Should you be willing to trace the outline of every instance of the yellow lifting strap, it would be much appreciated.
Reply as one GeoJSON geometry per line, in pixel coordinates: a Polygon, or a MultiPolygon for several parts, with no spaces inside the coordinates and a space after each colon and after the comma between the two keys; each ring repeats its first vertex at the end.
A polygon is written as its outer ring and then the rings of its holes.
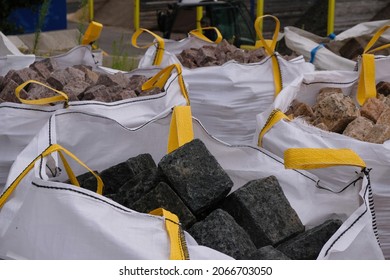
{"type": "Polygon", "coordinates": [[[63,153],[67,154],[70,157],[79,164],[85,168],[94,175],[97,181],[97,193],[102,195],[103,191],[103,182],[99,176],[73,154],[69,151],[61,146],[57,144],[51,145],[31,162],[3,193],[0,197],[0,208],[2,207],[9,197],[20,183],[31,170],[34,166],[37,161],[49,155],[54,152],[59,152],[60,157],[63,162],[64,167],[70,180],[72,184],[76,186],[80,186],[74,174],[63,153]]]}
{"type": "MultiPolygon", "coordinates": [[[[259,38],[260,38],[261,46],[263,47],[268,55],[271,56],[273,73],[275,90],[275,98],[282,89],[282,81],[281,72],[278,60],[275,51],[276,46],[278,39],[280,27],[280,22],[278,18],[274,16],[270,15],[263,15],[265,16],[260,16],[256,19],[254,27],[259,38]],[[262,24],[264,18],[272,18],[275,22],[275,28],[274,33],[271,40],[265,40],[263,36],[261,28],[262,24]]],[[[260,44],[256,43],[256,45],[260,45],[260,44]]]]}
{"type": "Polygon", "coordinates": [[[284,151],[284,162],[285,168],[290,169],[300,169],[304,170],[311,169],[324,168],[338,166],[355,166],[363,169],[367,166],[360,156],[350,149],[340,149],[318,148],[291,148],[284,151]]]}
{"type": "Polygon", "coordinates": [[[183,95],[187,102],[187,105],[190,105],[190,101],[188,91],[185,84],[182,74],[182,67],[178,64],[173,64],[163,69],[158,73],[154,76],[145,82],[142,86],[142,90],[148,90],[157,87],[161,89],[163,89],[172,73],[173,69],[174,71],[175,69],[178,74],[178,80],[182,95],[183,95]]]}
{"type": "Polygon", "coordinates": [[[165,225],[168,235],[170,242],[170,255],[169,260],[189,260],[189,255],[187,246],[185,240],[184,233],[180,226],[178,217],[174,214],[162,208],[158,208],[150,212],[149,214],[157,216],[161,216],[165,218],[165,225]]]}
{"type": "Polygon", "coordinates": [[[191,107],[189,106],[176,106],[173,110],[170,126],[169,134],[168,143],[167,153],[170,153],[178,148],[183,145],[193,140],[194,138],[194,134],[193,129],[191,107]]]}
{"type": "Polygon", "coordinates": [[[217,44],[221,42],[223,38],[222,35],[219,30],[215,27],[201,27],[200,31],[199,29],[190,30],[189,35],[196,37],[204,41],[217,44]],[[213,41],[206,37],[203,33],[204,30],[212,30],[216,32],[217,37],[215,41],[213,41]]]}
{"type": "Polygon", "coordinates": [[[137,48],[144,49],[156,44],[156,53],[154,58],[153,65],[157,65],[156,66],[160,65],[163,59],[164,53],[165,43],[163,38],[152,32],[146,29],[140,28],[133,33],[132,38],[132,45],[137,48]],[[143,46],[138,46],[137,41],[140,36],[144,32],[149,34],[153,36],[156,40],[156,42],[154,42],[147,44],[143,46]]]}
{"type": "Polygon", "coordinates": [[[390,47],[390,44],[386,44],[377,48],[371,49],[385,31],[390,28],[390,25],[385,25],[377,31],[366,46],[363,53],[361,63],[361,67],[358,84],[357,99],[358,103],[362,106],[369,98],[375,98],[377,94],[376,87],[375,62],[375,57],[373,53],[377,51],[385,49],[390,47]]]}
{"type": "Polygon", "coordinates": [[[42,83],[34,80],[28,80],[20,85],[15,89],[15,93],[16,97],[20,100],[20,102],[24,104],[37,105],[47,105],[51,103],[60,102],[65,102],[63,107],[67,107],[69,98],[68,97],[64,92],[60,91],[48,86],[48,85],[42,83]],[[34,83],[45,87],[53,91],[59,95],[51,97],[50,97],[33,100],[29,100],[21,98],[20,95],[21,90],[28,85],[34,83]]]}
{"type": "Polygon", "coordinates": [[[289,121],[290,120],[283,112],[278,109],[276,109],[272,111],[267,121],[262,129],[259,134],[258,141],[258,146],[261,147],[263,143],[262,143],[264,135],[277,123],[281,120],[284,119],[289,121]]]}
{"type": "Polygon", "coordinates": [[[82,39],[82,45],[91,45],[96,41],[99,39],[103,26],[102,24],[95,21],[91,21],[88,26],[86,30],[82,39]]]}

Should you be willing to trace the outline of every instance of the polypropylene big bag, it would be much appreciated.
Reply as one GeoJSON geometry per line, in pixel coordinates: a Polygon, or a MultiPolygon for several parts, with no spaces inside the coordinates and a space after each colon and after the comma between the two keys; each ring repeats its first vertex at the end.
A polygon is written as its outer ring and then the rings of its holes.
{"type": "MultiPolygon", "coordinates": [[[[388,141],[381,144],[377,144],[361,141],[341,134],[329,132],[307,124],[300,118],[290,119],[284,114],[288,109],[294,99],[312,106],[315,102],[319,90],[328,87],[334,87],[342,89],[343,94],[349,96],[355,101],[357,106],[363,105],[368,98],[376,97],[376,90],[375,85],[380,81],[389,82],[390,57],[375,58],[374,55],[364,53],[362,59],[362,64],[359,72],[345,71],[324,71],[306,74],[301,78],[295,81],[283,90],[269,109],[257,116],[258,127],[255,139],[255,143],[277,155],[282,156],[287,149],[296,147],[335,148],[349,148],[353,150],[372,168],[371,177],[371,182],[373,189],[373,200],[375,204],[377,224],[381,246],[386,258],[390,258],[390,218],[388,205],[390,201],[389,182],[389,171],[390,153],[388,141]]],[[[347,184],[351,177],[347,176],[349,170],[341,167],[337,172],[311,171],[329,185],[336,184],[347,184]]],[[[390,25],[381,29],[383,33],[390,25]]],[[[369,44],[367,50],[373,45],[369,44]]]]}
{"type": "MultiPolygon", "coordinates": [[[[220,66],[210,66],[191,69],[183,67],[183,76],[188,84],[190,94],[189,94],[193,115],[198,118],[210,133],[219,139],[232,144],[250,144],[255,132],[256,125],[255,116],[267,108],[272,102],[281,89],[289,84],[303,73],[314,71],[314,66],[304,61],[302,56],[288,61],[275,51],[280,24],[278,18],[271,16],[264,16],[272,18],[276,22],[274,34],[272,40],[264,40],[259,28],[261,17],[256,20],[255,27],[267,55],[262,61],[255,63],[239,63],[232,60],[220,66]]],[[[162,39],[157,37],[154,45],[150,46],[140,63],[139,67],[152,66],[164,66],[164,63],[169,63],[177,61],[176,54],[182,51],[184,46],[188,49],[194,43],[193,47],[198,49],[200,44],[194,42],[200,41],[206,44],[217,44],[202,41],[197,37],[189,37],[185,42],[181,41],[176,43],[171,41],[163,43],[162,39]]],[[[135,37],[140,35],[135,33],[135,37]]]]}
{"type": "MultiPolygon", "coordinates": [[[[126,125],[133,127],[140,125],[158,115],[170,110],[173,106],[187,104],[188,95],[185,83],[181,75],[180,66],[172,65],[159,71],[156,69],[146,69],[134,70],[125,74],[129,76],[136,75],[143,75],[152,76],[149,81],[145,84],[145,88],[160,87],[163,91],[156,95],[132,98],[109,103],[93,101],[73,101],[67,102],[67,97],[65,93],[53,90],[54,96],[45,100],[21,100],[27,104],[5,102],[0,104],[0,114],[2,121],[0,125],[0,186],[4,185],[10,166],[17,155],[29,142],[54,112],[66,106],[69,111],[75,110],[101,114],[105,116],[110,117],[126,125]],[[46,105],[52,103],[57,103],[53,106],[46,105]]],[[[20,89],[25,86],[21,84],[20,89]]],[[[26,82],[26,85],[31,82],[26,82]]]]}
{"type": "MultiPolygon", "coordinates": [[[[324,44],[337,43],[338,45],[342,45],[354,38],[370,38],[383,26],[389,24],[389,20],[381,20],[383,21],[363,22],[339,34],[333,38],[328,37],[324,38],[293,26],[288,26],[284,28],[284,36],[287,47],[299,55],[303,55],[306,61],[310,61],[315,65],[317,70],[341,70],[352,71],[355,69],[357,62],[353,60],[343,57],[327,48],[326,48],[324,44]]],[[[390,42],[390,36],[385,34],[383,38],[384,42],[390,42]]]]}
{"type": "MultiPolygon", "coordinates": [[[[63,182],[69,178],[66,172],[50,179],[43,168],[46,164],[66,170],[72,170],[77,175],[85,172],[85,168],[73,160],[68,167],[60,162],[61,155],[53,153],[49,162],[42,153],[62,147],[62,151],[69,151],[92,170],[100,170],[142,153],[149,153],[157,163],[171,149],[187,143],[193,137],[201,140],[234,182],[233,192],[249,181],[274,175],[278,180],[286,196],[306,228],[311,228],[331,218],[340,218],[344,223],[322,249],[318,259],[384,259],[375,235],[374,222],[375,211],[370,201],[369,172],[361,169],[364,165],[359,159],[348,163],[356,165],[355,182],[341,191],[321,188],[321,180],[309,173],[292,169],[285,169],[281,159],[261,149],[249,146],[231,146],[220,141],[208,134],[198,120],[192,119],[188,107],[174,107],[173,114],[169,112],[137,128],[127,128],[112,119],[83,112],[58,111],[16,159],[9,174],[6,189],[0,197],[0,252],[1,258],[54,259],[168,259],[170,250],[162,219],[135,212],[93,192],[63,182]]],[[[227,256],[199,245],[185,232],[189,259],[223,259],[227,256]]],[[[345,159],[327,164],[346,164],[345,159]]]]}

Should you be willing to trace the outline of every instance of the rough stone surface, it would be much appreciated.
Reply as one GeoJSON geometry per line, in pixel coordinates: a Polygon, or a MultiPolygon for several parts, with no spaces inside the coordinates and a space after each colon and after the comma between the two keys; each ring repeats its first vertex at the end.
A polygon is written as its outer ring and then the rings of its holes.
{"type": "Polygon", "coordinates": [[[318,103],[322,101],[322,99],[323,99],[328,96],[332,94],[343,94],[343,92],[341,88],[338,88],[327,87],[320,89],[320,90],[316,98],[316,102],[318,103]]]}
{"type": "Polygon", "coordinates": [[[95,84],[98,80],[100,73],[98,72],[93,71],[91,66],[83,65],[76,65],[73,67],[84,72],[85,76],[85,81],[90,84],[95,84]]]}
{"type": "Polygon", "coordinates": [[[29,100],[33,100],[45,98],[52,97],[57,95],[58,94],[51,89],[50,89],[39,84],[31,84],[28,88],[28,95],[27,99],[29,100]]]}
{"type": "Polygon", "coordinates": [[[365,138],[374,125],[374,123],[370,120],[364,117],[360,116],[361,117],[358,117],[350,123],[348,125],[344,131],[343,134],[361,141],[364,141],[365,138]]]}
{"type": "MultiPolygon", "coordinates": [[[[97,181],[94,175],[90,172],[86,172],[76,177],[80,185],[80,187],[96,192],[97,188],[97,181]]],[[[99,175],[98,171],[94,171],[95,173],[99,175]]],[[[69,182],[71,181],[66,181],[69,182]]]]}
{"type": "Polygon", "coordinates": [[[183,66],[191,69],[194,68],[198,67],[195,61],[195,58],[197,54],[197,50],[193,48],[189,48],[191,49],[186,49],[181,52],[181,53],[177,55],[177,57],[183,66]]]}
{"type": "Polygon", "coordinates": [[[115,96],[115,99],[112,101],[118,101],[132,98],[137,97],[137,95],[135,91],[133,90],[122,89],[122,90],[118,92],[115,96]]]}
{"type": "MultiPolygon", "coordinates": [[[[18,85],[15,81],[8,79],[8,82],[6,82],[4,87],[0,93],[0,98],[5,101],[17,103],[20,103],[19,99],[17,98],[15,94],[15,90],[18,86],[18,85]]],[[[25,99],[28,97],[27,93],[24,89],[20,92],[20,96],[25,99]]]]}
{"type": "Polygon", "coordinates": [[[209,247],[226,254],[236,259],[247,259],[250,254],[256,250],[255,246],[244,229],[242,229],[228,213],[220,209],[216,209],[209,215],[205,219],[194,224],[188,231],[193,238],[201,245],[209,247]]]}
{"type": "Polygon", "coordinates": [[[5,77],[6,79],[10,79],[14,81],[19,85],[29,80],[32,80],[43,81],[36,72],[29,68],[24,68],[16,71],[14,70],[9,71],[5,77]]]}
{"type": "Polygon", "coordinates": [[[234,60],[240,63],[249,63],[258,62],[267,56],[263,48],[256,49],[252,50],[246,50],[240,49],[229,43],[227,40],[223,39],[219,44],[213,45],[206,45],[198,49],[192,48],[183,50],[180,54],[177,54],[177,57],[184,67],[193,68],[209,66],[218,66],[223,64],[230,60],[234,60]]]}
{"type": "Polygon", "coordinates": [[[153,168],[157,168],[151,156],[146,154],[142,154],[137,156],[138,157],[131,158],[126,161],[110,167],[100,172],[100,176],[103,181],[104,185],[104,194],[111,194],[117,192],[121,188],[123,184],[130,180],[136,175],[146,170],[151,170],[148,168],[154,164],[153,168]],[[152,159],[153,163],[149,161],[152,159]]]}
{"type": "Polygon", "coordinates": [[[68,95],[69,99],[69,101],[79,101],[78,96],[86,90],[90,85],[89,83],[82,81],[80,81],[76,83],[69,83],[64,86],[62,90],[64,93],[68,95]]]}
{"type": "Polygon", "coordinates": [[[364,141],[372,143],[381,144],[390,139],[390,126],[382,124],[377,124],[373,126],[373,127],[369,132],[364,139],[364,141]]]}
{"type": "Polygon", "coordinates": [[[279,250],[289,257],[294,260],[316,260],[321,250],[325,244],[329,239],[337,230],[341,226],[342,222],[339,220],[328,220],[322,224],[306,231],[303,233],[277,246],[278,251],[279,250]]]}
{"type": "Polygon", "coordinates": [[[47,79],[47,81],[49,84],[49,85],[58,90],[62,90],[67,83],[69,78],[66,74],[67,74],[65,71],[61,70],[54,70],[47,79]]]}
{"type": "Polygon", "coordinates": [[[142,91],[142,86],[148,79],[147,77],[140,75],[133,75],[128,82],[127,88],[134,90],[137,95],[139,95],[142,91]]]}
{"type": "Polygon", "coordinates": [[[364,50],[364,48],[360,43],[359,41],[354,38],[352,38],[345,42],[344,44],[339,50],[341,56],[351,60],[355,60],[357,59],[359,55],[363,54],[364,50]]]}
{"type": "Polygon", "coordinates": [[[118,73],[112,74],[102,74],[99,76],[97,81],[96,84],[99,84],[107,86],[107,87],[119,85],[120,86],[123,88],[126,88],[129,82],[128,79],[123,73],[119,72],[118,73]]]}
{"type": "Polygon", "coordinates": [[[270,176],[265,178],[251,181],[229,195],[224,201],[222,208],[235,218],[238,224],[242,226],[248,233],[257,248],[269,245],[275,245],[295,235],[304,231],[304,227],[297,214],[285,196],[275,176],[270,176]]]}
{"type": "Polygon", "coordinates": [[[140,91],[138,95],[139,96],[148,96],[157,94],[162,92],[159,88],[155,87],[156,88],[153,88],[149,90],[140,91]]]}
{"type": "Polygon", "coordinates": [[[182,199],[187,206],[196,216],[207,210],[220,201],[229,193],[233,185],[233,183],[227,174],[222,168],[213,155],[207,149],[203,143],[198,138],[180,147],[176,150],[162,158],[158,165],[168,180],[170,185],[182,199]]]}
{"type": "Polygon", "coordinates": [[[92,100],[104,102],[112,102],[112,98],[110,94],[111,90],[112,89],[103,85],[96,85],[89,88],[78,96],[79,100],[92,100]]]}
{"type": "Polygon", "coordinates": [[[385,96],[389,96],[390,94],[390,82],[389,82],[382,81],[378,83],[376,87],[377,88],[377,92],[380,94],[384,95],[385,96]]]}
{"type": "Polygon", "coordinates": [[[4,86],[5,77],[1,76],[0,77],[0,92],[1,92],[5,85],[4,86]]]}
{"type": "Polygon", "coordinates": [[[203,65],[205,64],[216,60],[215,51],[215,47],[206,45],[201,48],[199,48],[197,55],[195,58],[197,65],[203,65]]]}
{"type": "Polygon", "coordinates": [[[376,124],[379,124],[390,125],[390,107],[386,107],[384,111],[382,113],[377,120],[376,124]]]}
{"type": "Polygon", "coordinates": [[[375,123],[384,110],[386,106],[383,102],[376,98],[369,98],[360,109],[361,115],[371,120],[375,123]]]}
{"type": "Polygon", "coordinates": [[[123,184],[115,193],[109,195],[110,198],[119,203],[129,208],[132,208],[132,205],[144,195],[154,188],[158,183],[156,175],[156,170],[144,170],[137,173],[130,179],[123,184]]]}
{"type": "MultiPolygon", "coordinates": [[[[247,51],[245,52],[247,55],[247,63],[253,63],[258,62],[265,58],[267,56],[263,48],[259,48],[251,51],[247,51]]],[[[287,58],[286,60],[291,60],[287,58]]]]}
{"type": "Polygon", "coordinates": [[[323,123],[328,127],[330,131],[335,132],[342,133],[348,124],[353,120],[360,115],[359,109],[356,106],[353,101],[350,97],[339,94],[330,94],[321,100],[313,106],[313,110],[315,113],[316,117],[320,118],[323,123]]]}
{"type": "Polygon", "coordinates": [[[54,59],[48,58],[47,58],[33,63],[29,66],[29,67],[39,74],[42,78],[47,79],[54,70],[58,68],[58,66],[54,59]]]}
{"type": "Polygon", "coordinates": [[[297,116],[301,116],[305,117],[312,118],[314,117],[314,113],[311,107],[308,105],[304,103],[297,101],[299,100],[294,100],[290,106],[289,110],[286,113],[286,115],[292,115],[293,117],[297,116]]]}
{"type": "Polygon", "coordinates": [[[290,258],[283,253],[277,249],[270,245],[266,246],[265,246],[258,249],[248,257],[251,260],[290,260],[290,258]]]}
{"type": "Polygon", "coordinates": [[[170,187],[170,186],[163,182],[160,182],[157,186],[142,196],[139,200],[132,204],[129,208],[141,212],[148,213],[153,210],[159,208],[163,208],[177,215],[184,229],[186,229],[196,222],[196,218],[177,195],[170,187]]]}
{"type": "MultiPolygon", "coordinates": [[[[146,91],[142,91],[142,84],[148,80],[147,76],[140,75],[128,76],[121,72],[113,74],[96,72],[92,70],[92,66],[82,65],[78,65],[62,69],[58,68],[53,64],[55,60],[45,59],[40,61],[35,62],[29,67],[18,70],[11,70],[5,76],[0,78],[0,102],[8,102],[21,103],[14,96],[15,85],[19,85],[28,80],[35,80],[45,84],[57,90],[64,91],[68,96],[70,101],[74,101],[93,100],[103,102],[112,102],[132,98],[139,96],[148,96],[157,94],[164,91],[157,87],[146,91]]],[[[27,85],[22,93],[23,94],[27,92],[29,96],[23,99],[37,99],[52,96],[54,93],[50,90],[35,84],[27,85]]]]}

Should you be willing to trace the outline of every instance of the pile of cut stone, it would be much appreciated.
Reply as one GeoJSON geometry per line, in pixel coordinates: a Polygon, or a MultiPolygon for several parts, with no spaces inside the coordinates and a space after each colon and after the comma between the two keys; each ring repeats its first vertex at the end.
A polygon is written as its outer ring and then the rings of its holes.
{"type": "MultiPolygon", "coordinates": [[[[277,180],[274,176],[251,181],[234,192],[230,193],[233,183],[228,175],[213,156],[199,139],[195,139],[163,157],[157,166],[150,154],[142,154],[98,172],[104,183],[103,195],[131,209],[141,212],[147,213],[157,208],[161,207],[175,213],[180,219],[182,229],[187,230],[199,244],[210,247],[238,259],[316,259],[322,247],[341,225],[341,220],[329,220],[314,228],[306,230],[295,211],[291,206],[277,180]]],[[[90,172],[77,176],[81,187],[96,191],[96,180],[90,172]]]]}
{"type": "Polygon", "coordinates": [[[191,69],[200,67],[211,66],[219,66],[231,60],[234,60],[240,63],[252,63],[260,61],[267,56],[263,48],[260,48],[252,50],[246,50],[238,48],[230,43],[224,38],[219,44],[213,45],[206,45],[200,48],[192,48],[183,50],[180,54],[177,54],[177,56],[182,65],[186,67],[191,69]]]}
{"type": "Polygon", "coordinates": [[[367,100],[363,106],[359,109],[355,104],[351,97],[345,96],[340,88],[322,88],[317,96],[315,105],[311,107],[304,103],[294,100],[285,114],[293,118],[301,117],[308,123],[321,129],[342,134],[363,141],[372,143],[381,144],[390,139],[390,83],[381,81],[377,85],[377,98],[371,98],[367,100]]]}
{"type": "MultiPolygon", "coordinates": [[[[78,65],[64,69],[60,69],[54,59],[47,58],[40,61],[36,61],[28,67],[20,70],[10,70],[4,77],[0,76],[0,102],[9,102],[20,103],[19,99],[15,96],[15,89],[21,84],[29,80],[35,80],[67,94],[70,101],[75,101],[92,100],[106,102],[112,102],[135,97],[156,94],[162,91],[158,88],[154,88],[148,91],[141,91],[142,84],[149,79],[142,75],[136,75],[129,77],[120,72],[114,74],[104,73],[92,70],[92,67],[84,65],[78,65]]],[[[41,85],[32,83],[25,87],[19,94],[22,99],[32,100],[50,97],[56,94],[53,91],[41,85]]]]}

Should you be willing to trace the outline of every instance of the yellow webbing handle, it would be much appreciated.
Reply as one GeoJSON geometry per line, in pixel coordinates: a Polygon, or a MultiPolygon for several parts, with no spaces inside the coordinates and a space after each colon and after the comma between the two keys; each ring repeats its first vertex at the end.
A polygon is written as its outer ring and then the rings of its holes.
{"type": "Polygon", "coordinates": [[[162,208],[158,208],[148,213],[157,216],[161,216],[165,218],[165,225],[168,235],[170,242],[170,260],[189,260],[189,255],[184,236],[180,226],[178,217],[174,214],[162,208]]]}
{"type": "Polygon", "coordinates": [[[354,166],[364,168],[367,166],[360,156],[350,149],[339,149],[317,148],[291,148],[284,151],[284,162],[285,168],[290,169],[310,169],[323,168],[337,166],[354,166]]]}
{"type": "Polygon", "coordinates": [[[194,136],[192,121],[192,115],[190,106],[176,106],[173,110],[170,126],[168,142],[167,154],[175,150],[179,147],[193,140],[194,136]]]}
{"type": "Polygon", "coordinates": [[[68,101],[69,99],[67,95],[63,92],[50,87],[40,82],[33,80],[28,80],[20,85],[15,89],[15,93],[16,97],[20,100],[21,103],[33,105],[47,105],[51,103],[64,101],[65,103],[65,107],[67,107],[68,101]],[[45,87],[59,94],[59,95],[51,97],[43,98],[35,100],[30,100],[22,99],[20,96],[20,91],[26,86],[31,83],[34,83],[45,87]]]}
{"type": "Polygon", "coordinates": [[[377,94],[376,90],[375,77],[375,56],[372,54],[362,54],[362,66],[359,77],[358,86],[357,99],[358,103],[362,106],[369,98],[375,98],[377,94]]]}
{"type": "Polygon", "coordinates": [[[289,121],[290,119],[282,112],[278,109],[274,109],[276,110],[273,110],[268,119],[266,123],[262,129],[259,134],[258,141],[258,146],[261,147],[262,147],[262,143],[264,135],[277,123],[281,120],[284,119],[289,121]]]}
{"type": "Polygon", "coordinates": [[[63,152],[69,156],[78,163],[85,168],[95,176],[97,180],[97,193],[102,195],[103,187],[103,182],[99,176],[87,166],[82,162],[72,153],[61,146],[57,144],[54,144],[50,146],[32,161],[23,171],[12,183],[5,191],[0,197],[0,209],[19,184],[23,179],[31,170],[36,162],[40,159],[49,155],[54,152],[59,152],[68,176],[70,180],[73,185],[80,186],[74,174],[62,153],[63,152]]]}
{"type": "Polygon", "coordinates": [[[274,16],[270,15],[263,15],[265,16],[260,16],[256,18],[255,25],[255,29],[258,36],[267,54],[271,56],[273,73],[275,90],[275,98],[282,89],[282,80],[280,68],[275,51],[276,46],[278,38],[280,27],[280,22],[278,18],[274,16]],[[275,28],[274,33],[271,40],[265,40],[262,33],[261,26],[262,22],[264,18],[271,18],[275,20],[275,28]]]}
{"type": "Polygon", "coordinates": [[[148,90],[157,87],[161,89],[163,89],[172,72],[175,68],[178,74],[178,80],[180,87],[181,91],[187,102],[187,105],[190,105],[190,101],[189,96],[182,74],[182,69],[180,65],[181,64],[173,64],[163,69],[158,73],[154,76],[145,82],[142,86],[142,90],[148,90]]]}
{"type": "Polygon", "coordinates": [[[89,24],[87,29],[86,30],[82,39],[82,45],[88,45],[93,43],[97,40],[99,39],[103,26],[102,24],[94,21],[91,21],[89,24]]]}
{"type": "Polygon", "coordinates": [[[361,69],[358,84],[357,99],[358,103],[362,106],[369,98],[375,98],[377,94],[376,88],[375,71],[375,56],[371,53],[390,47],[390,44],[383,45],[374,49],[370,50],[380,37],[386,30],[390,28],[390,25],[385,25],[376,32],[375,34],[366,46],[363,53],[362,58],[361,69]]]}
{"type": "Polygon", "coordinates": [[[223,38],[222,35],[219,30],[215,27],[202,27],[201,30],[196,29],[189,32],[189,34],[202,40],[208,42],[215,43],[217,44],[221,42],[223,38]],[[206,37],[202,32],[204,30],[214,30],[216,33],[217,37],[215,41],[213,41],[206,37]]]}
{"type": "Polygon", "coordinates": [[[164,54],[165,44],[164,39],[156,34],[146,29],[140,28],[136,30],[132,36],[132,45],[137,48],[142,48],[140,49],[151,47],[149,46],[155,45],[155,42],[142,46],[137,45],[137,40],[140,35],[144,32],[151,34],[157,41],[156,52],[153,62],[153,65],[157,65],[157,66],[161,64],[164,54]]]}
{"type": "Polygon", "coordinates": [[[385,31],[390,28],[390,25],[386,25],[382,27],[374,34],[374,35],[366,46],[364,50],[364,53],[372,53],[389,47],[390,45],[390,44],[387,44],[383,46],[370,50],[377,41],[385,31]]]}

